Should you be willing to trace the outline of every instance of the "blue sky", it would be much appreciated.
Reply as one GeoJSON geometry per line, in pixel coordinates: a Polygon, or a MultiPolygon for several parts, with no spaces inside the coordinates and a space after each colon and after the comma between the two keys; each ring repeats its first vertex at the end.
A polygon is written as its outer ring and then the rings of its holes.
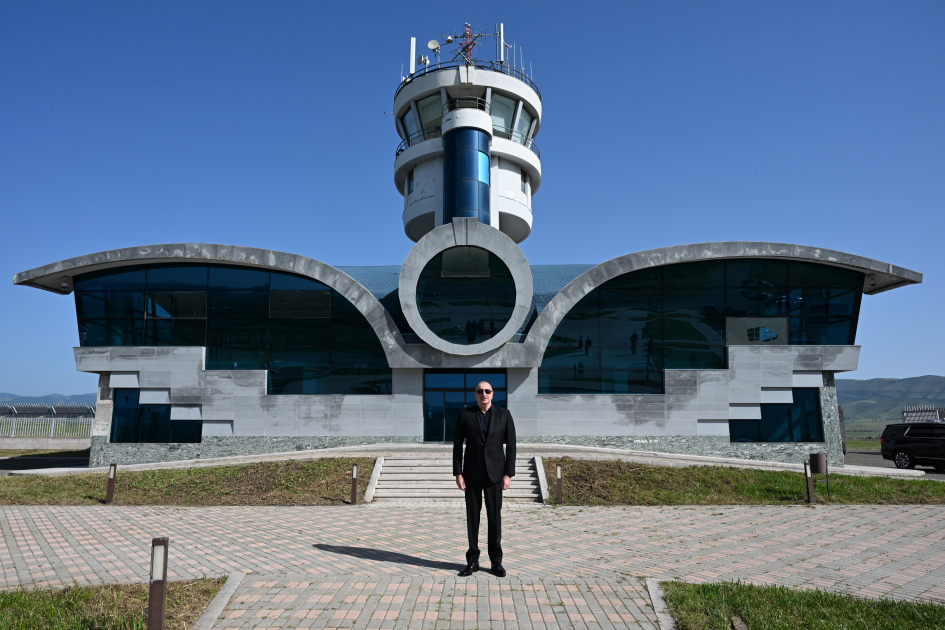
{"type": "Polygon", "coordinates": [[[856,379],[941,374],[945,219],[945,4],[938,2],[777,2],[443,3],[413,10],[395,4],[288,2],[3,3],[0,12],[0,202],[4,237],[0,265],[8,280],[0,285],[0,390],[27,395],[93,392],[96,376],[76,373],[71,348],[77,344],[73,299],[11,284],[11,274],[61,259],[117,247],[183,241],[250,245],[302,254],[335,265],[401,264],[412,244],[402,233],[402,199],[392,184],[397,138],[389,111],[413,35],[421,44],[467,22],[485,29],[504,21],[507,39],[521,46],[543,96],[542,186],[534,198],[534,232],[521,246],[532,263],[596,263],[637,250],[722,239],[800,243],[859,254],[925,272],[926,283],[864,298],[857,341],[864,346],[856,379]]]}

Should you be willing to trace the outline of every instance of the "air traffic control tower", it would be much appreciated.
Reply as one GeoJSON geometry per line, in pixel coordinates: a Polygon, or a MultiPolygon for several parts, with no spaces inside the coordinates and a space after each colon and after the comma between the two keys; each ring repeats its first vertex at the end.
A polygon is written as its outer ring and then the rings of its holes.
{"type": "Polygon", "coordinates": [[[403,226],[408,237],[416,242],[436,227],[451,223],[454,218],[473,218],[500,230],[518,244],[527,239],[532,227],[532,198],[541,184],[540,154],[534,140],[540,128],[542,108],[540,92],[520,62],[516,63],[514,49],[504,41],[504,29],[500,26],[495,33],[475,33],[467,23],[462,35],[429,41],[424,54],[417,55],[416,39],[412,37],[409,75],[403,79],[395,94],[394,109],[396,130],[402,141],[397,149],[395,163],[395,186],[404,197],[403,226]],[[481,59],[493,55],[495,60],[481,59]]]}

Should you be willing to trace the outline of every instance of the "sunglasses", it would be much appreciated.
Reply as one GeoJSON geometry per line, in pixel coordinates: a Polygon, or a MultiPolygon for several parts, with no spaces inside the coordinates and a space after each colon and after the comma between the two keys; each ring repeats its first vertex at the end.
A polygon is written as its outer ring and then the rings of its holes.
{"type": "Polygon", "coordinates": [[[474,391],[477,393],[476,394],[482,395],[483,394],[492,394],[494,390],[488,389],[478,389],[474,391]]]}

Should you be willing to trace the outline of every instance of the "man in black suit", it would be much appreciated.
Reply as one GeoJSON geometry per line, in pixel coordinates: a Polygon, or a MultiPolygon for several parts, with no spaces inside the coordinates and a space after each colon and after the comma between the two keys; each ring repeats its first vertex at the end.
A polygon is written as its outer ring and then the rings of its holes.
{"type": "Polygon", "coordinates": [[[502,491],[508,490],[515,472],[516,442],[514,423],[508,410],[492,406],[493,391],[490,383],[484,381],[477,384],[475,391],[477,405],[461,411],[457,420],[454,436],[453,461],[453,473],[458,487],[465,492],[469,546],[466,556],[467,565],[458,575],[466,577],[479,570],[480,549],[478,543],[479,524],[484,494],[488,524],[488,551],[493,573],[502,578],[507,574],[502,564],[501,533],[501,516],[502,491]],[[464,457],[463,441],[467,442],[464,457]],[[507,446],[503,453],[503,443],[507,446]]]}

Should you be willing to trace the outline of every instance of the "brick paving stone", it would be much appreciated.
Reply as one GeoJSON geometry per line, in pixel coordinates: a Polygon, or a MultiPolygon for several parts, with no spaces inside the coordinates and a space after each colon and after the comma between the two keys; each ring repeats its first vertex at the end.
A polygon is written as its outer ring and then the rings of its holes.
{"type": "Polygon", "coordinates": [[[169,574],[172,580],[249,571],[216,628],[292,627],[305,628],[462,628],[653,627],[647,591],[637,579],[643,576],[699,582],[730,580],[829,590],[872,597],[945,602],[945,508],[935,506],[669,507],[552,508],[535,504],[508,504],[503,511],[505,564],[510,576],[500,581],[484,571],[467,580],[456,576],[464,561],[465,517],[462,505],[452,502],[435,505],[406,503],[322,507],[80,507],[0,506],[0,587],[145,582],[151,537],[166,535],[171,539],[169,574]]]}

